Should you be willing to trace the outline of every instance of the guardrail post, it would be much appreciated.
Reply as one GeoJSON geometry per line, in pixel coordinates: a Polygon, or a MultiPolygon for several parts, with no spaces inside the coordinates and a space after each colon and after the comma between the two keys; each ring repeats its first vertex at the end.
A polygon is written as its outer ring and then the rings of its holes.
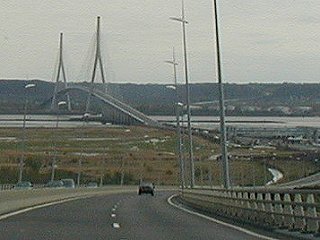
{"type": "Polygon", "coordinates": [[[217,212],[223,212],[222,206],[220,205],[223,200],[222,196],[223,197],[224,197],[224,193],[219,191],[215,191],[215,195],[217,196],[217,200],[216,201],[218,208],[217,207],[217,212]]]}
{"type": "Polygon", "coordinates": [[[298,204],[301,204],[302,202],[301,194],[295,194],[294,202],[297,204],[295,206],[294,209],[295,220],[294,229],[302,231],[305,230],[306,223],[304,211],[303,206],[298,204]]]}
{"type": "Polygon", "coordinates": [[[237,216],[237,212],[239,209],[238,210],[239,205],[239,201],[237,199],[237,194],[236,192],[232,192],[232,199],[234,208],[233,206],[232,210],[232,214],[233,216],[237,216]]]}
{"type": "MultiPolygon", "coordinates": [[[[251,199],[250,203],[249,201],[250,207],[252,210],[257,210],[258,208],[257,204],[256,199],[255,193],[251,192],[253,193],[250,193],[250,201],[251,199]]],[[[250,215],[249,215],[251,220],[252,220],[256,221],[258,216],[258,215],[257,211],[252,211],[250,215]]]]}
{"type": "Polygon", "coordinates": [[[278,225],[280,227],[284,226],[283,225],[283,207],[281,202],[281,198],[279,193],[276,193],[274,197],[275,205],[275,221],[276,225],[278,225]]]}
{"type": "MultiPolygon", "coordinates": [[[[223,202],[226,203],[226,202],[229,203],[229,198],[228,193],[229,192],[225,191],[223,193],[224,198],[223,202]]],[[[223,212],[226,214],[228,214],[229,207],[227,206],[223,206],[223,212]]]]}
{"type": "Polygon", "coordinates": [[[239,198],[238,203],[239,201],[239,206],[240,208],[238,209],[237,216],[240,218],[244,216],[244,210],[242,209],[244,206],[244,204],[242,192],[238,192],[237,195],[238,200],[239,198]]]}
{"type": "Polygon", "coordinates": [[[249,198],[248,192],[244,192],[243,194],[244,206],[245,210],[244,208],[244,216],[246,220],[249,220],[251,212],[250,211],[250,204],[249,200],[248,202],[249,198]]]}
{"type": "Polygon", "coordinates": [[[266,212],[265,205],[263,202],[263,195],[262,193],[258,193],[257,198],[257,208],[259,211],[259,213],[257,215],[257,220],[261,223],[265,223],[265,222],[267,215],[265,212],[266,212]]]}
{"type": "Polygon", "coordinates": [[[271,198],[271,194],[270,193],[266,193],[265,198],[265,200],[268,202],[265,204],[266,216],[266,221],[269,225],[273,225],[275,221],[275,218],[273,212],[274,214],[274,209],[271,198]]]}
{"type": "Polygon", "coordinates": [[[229,207],[226,208],[226,212],[227,214],[232,216],[233,215],[234,207],[233,209],[234,203],[232,197],[232,193],[230,191],[226,192],[226,193],[228,205],[229,207]]]}
{"type": "Polygon", "coordinates": [[[293,210],[291,200],[290,194],[285,194],[284,197],[284,226],[289,229],[293,229],[294,223],[293,210]]]}
{"type": "Polygon", "coordinates": [[[313,194],[309,194],[307,197],[307,203],[312,205],[307,207],[307,217],[311,217],[311,218],[307,218],[307,232],[311,232],[314,233],[318,231],[319,225],[317,220],[313,219],[312,219],[313,217],[317,217],[317,213],[316,208],[314,205],[315,201],[314,200],[314,196],[313,194]]]}

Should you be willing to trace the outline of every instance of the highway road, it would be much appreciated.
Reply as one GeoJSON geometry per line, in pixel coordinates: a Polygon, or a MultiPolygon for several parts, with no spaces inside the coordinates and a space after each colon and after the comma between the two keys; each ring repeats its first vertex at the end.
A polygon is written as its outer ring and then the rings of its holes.
{"type": "Polygon", "coordinates": [[[316,173],[316,174],[311,175],[304,178],[303,178],[289,182],[281,184],[275,185],[276,187],[287,188],[296,188],[307,187],[318,186],[320,183],[320,173],[316,173]]]}
{"type": "Polygon", "coordinates": [[[74,239],[76,240],[123,239],[163,239],[167,240],[174,239],[190,239],[239,240],[262,239],[249,234],[208,220],[204,218],[191,214],[176,208],[168,204],[167,199],[174,192],[157,192],[155,197],[148,195],[139,196],[133,193],[120,194],[104,196],[99,196],[67,202],[30,211],[12,216],[0,221],[1,240],[41,240],[52,239],[63,240],[74,239]]]}

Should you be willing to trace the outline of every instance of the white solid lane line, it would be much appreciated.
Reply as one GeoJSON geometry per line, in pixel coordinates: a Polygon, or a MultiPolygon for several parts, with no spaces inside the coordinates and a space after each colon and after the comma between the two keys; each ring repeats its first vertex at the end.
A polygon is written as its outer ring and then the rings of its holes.
{"type": "Polygon", "coordinates": [[[113,228],[118,229],[120,228],[120,224],[118,223],[113,223],[112,226],[113,228]]]}
{"type": "Polygon", "coordinates": [[[172,206],[188,213],[194,215],[204,218],[208,220],[224,226],[229,227],[252,236],[267,240],[277,240],[277,239],[265,236],[259,234],[243,228],[227,223],[224,222],[213,218],[190,210],[182,207],[182,206],[177,205],[172,202],[172,198],[178,196],[178,194],[177,194],[170,196],[167,200],[167,202],[172,206]]]}
{"type": "Polygon", "coordinates": [[[4,214],[0,216],[0,220],[3,220],[10,217],[20,214],[37,209],[51,206],[64,203],[71,201],[75,201],[76,200],[88,198],[89,197],[83,196],[85,197],[81,196],[83,197],[78,197],[61,200],[48,203],[36,205],[37,206],[27,207],[27,208],[16,211],[10,213],[4,214]]]}

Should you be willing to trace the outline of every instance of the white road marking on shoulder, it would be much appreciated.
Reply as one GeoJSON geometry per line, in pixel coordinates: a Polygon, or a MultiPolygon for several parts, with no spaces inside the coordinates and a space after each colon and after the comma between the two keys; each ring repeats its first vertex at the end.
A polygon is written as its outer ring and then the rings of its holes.
{"type": "Polygon", "coordinates": [[[167,200],[167,202],[172,206],[188,213],[191,214],[204,218],[208,220],[224,226],[229,227],[234,229],[252,236],[267,240],[279,240],[277,239],[265,236],[259,234],[243,228],[227,223],[224,222],[213,218],[190,210],[182,207],[182,206],[177,205],[172,202],[172,198],[178,195],[179,194],[177,194],[170,196],[167,200]]]}
{"type": "Polygon", "coordinates": [[[81,196],[83,197],[78,197],[61,200],[48,203],[36,205],[36,206],[29,207],[16,211],[10,213],[4,214],[0,216],[0,220],[3,220],[10,217],[27,212],[38,209],[51,206],[60,204],[68,202],[77,200],[82,199],[89,198],[85,196],[86,197],[81,196]]]}
{"type": "Polygon", "coordinates": [[[120,228],[120,224],[118,223],[113,223],[112,226],[113,228],[118,229],[120,228]]]}

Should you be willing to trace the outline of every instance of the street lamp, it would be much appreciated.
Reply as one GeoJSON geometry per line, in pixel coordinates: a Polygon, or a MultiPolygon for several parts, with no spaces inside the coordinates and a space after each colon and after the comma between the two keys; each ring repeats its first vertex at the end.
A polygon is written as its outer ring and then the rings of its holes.
{"type": "Polygon", "coordinates": [[[184,104],[180,102],[177,102],[176,105],[177,124],[178,142],[179,161],[180,165],[180,178],[182,191],[184,189],[185,185],[185,174],[184,169],[185,171],[185,165],[183,155],[183,150],[182,146],[183,144],[182,140],[181,127],[180,120],[181,112],[183,113],[184,104]],[[181,110],[182,108],[182,112],[181,110]]]}
{"type": "Polygon", "coordinates": [[[195,183],[194,161],[193,156],[193,146],[192,137],[191,120],[190,99],[190,91],[188,73],[188,66],[187,53],[186,32],[186,24],[188,24],[188,22],[185,18],[184,0],[182,0],[182,14],[181,18],[173,17],[170,18],[171,20],[181,22],[182,26],[183,49],[184,53],[184,64],[186,87],[186,101],[187,107],[188,125],[188,129],[189,147],[189,151],[190,171],[190,176],[191,174],[190,180],[190,184],[191,188],[194,187],[195,183]]]}
{"type": "Polygon", "coordinates": [[[220,108],[220,121],[221,143],[221,149],[223,165],[223,174],[224,188],[228,189],[229,187],[230,189],[230,179],[229,166],[227,149],[226,138],[225,114],[224,93],[222,79],[222,75],[220,53],[219,29],[218,19],[217,4],[217,0],[213,0],[215,28],[216,38],[216,44],[217,66],[217,71],[219,87],[220,98],[219,102],[220,108]]]}
{"type": "Polygon", "coordinates": [[[57,105],[58,107],[57,109],[56,122],[54,134],[54,154],[52,163],[51,176],[51,181],[54,181],[55,174],[56,162],[57,155],[56,138],[56,131],[58,130],[59,124],[59,110],[60,106],[68,104],[64,101],[59,101],[57,105]]]}
{"type": "MultiPolygon", "coordinates": [[[[77,187],[80,187],[81,180],[82,168],[82,160],[84,151],[82,147],[81,148],[81,152],[80,156],[78,160],[78,165],[77,182],[77,187]]],[[[90,114],[88,113],[84,113],[82,117],[83,121],[82,128],[82,132],[80,136],[82,141],[84,140],[85,127],[87,126],[88,121],[90,114]]]]}
{"type": "Polygon", "coordinates": [[[185,185],[184,172],[184,161],[182,155],[182,141],[181,137],[180,118],[180,108],[184,106],[183,104],[179,102],[178,90],[177,75],[177,68],[176,70],[178,63],[176,62],[175,55],[175,48],[173,48],[173,52],[172,59],[171,61],[165,61],[165,63],[171,64],[173,67],[173,71],[174,83],[173,87],[172,85],[166,86],[166,88],[171,89],[175,91],[175,109],[176,117],[177,137],[177,146],[179,163],[180,171],[180,184],[183,191],[185,185]]]}
{"type": "Polygon", "coordinates": [[[263,157],[264,167],[264,184],[266,187],[267,181],[267,168],[266,159],[265,152],[263,149],[261,152],[262,159],[263,157]]]}
{"type": "Polygon", "coordinates": [[[254,165],[253,152],[252,154],[253,148],[249,148],[250,155],[251,169],[252,181],[253,187],[256,187],[256,179],[254,165]]]}
{"type": "Polygon", "coordinates": [[[18,182],[21,182],[22,180],[23,174],[23,170],[25,158],[25,150],[26,132],[26,122],[27,108],[28,102],[27,93],[28,89],[33,88],[37,85],[35,84],[26,84],[24,87],[24,110],[23,125],[22,132],[23,130],[22,143],[22,153],[20,158],[19,167],[19,177],[18,182]]]}

